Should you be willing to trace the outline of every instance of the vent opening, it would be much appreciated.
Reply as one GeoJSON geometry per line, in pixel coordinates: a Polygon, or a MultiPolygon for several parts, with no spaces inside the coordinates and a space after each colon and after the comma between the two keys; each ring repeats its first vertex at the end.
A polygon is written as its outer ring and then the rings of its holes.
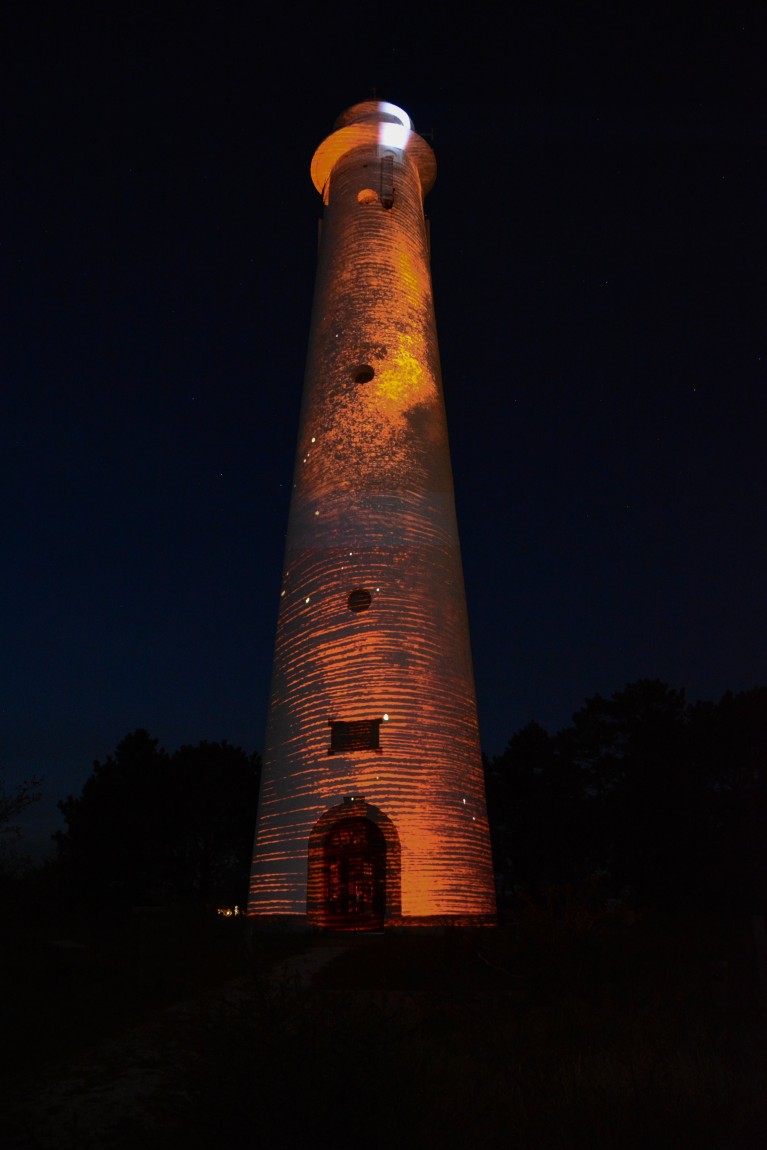
{"type": "Polygon", "coordinates": [[[365,611],[371,606],[372,600],[371,592],[364,588],[357,588],[350,593],[347,600],[349,610],[355,613],[359,613],[365,611]]]}

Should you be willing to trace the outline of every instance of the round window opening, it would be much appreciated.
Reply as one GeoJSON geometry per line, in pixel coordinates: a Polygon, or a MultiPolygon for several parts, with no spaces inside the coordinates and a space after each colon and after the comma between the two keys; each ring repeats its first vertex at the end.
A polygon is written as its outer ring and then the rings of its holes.
{"type": "Polygon", "coordinates": [[[369,382],[374,378],[375,373],[373,368],[369,365],[357,365],[352,371],[352,378],[355,383],[361,384],[369,382]]]}
{"type": "Polygon", "coordinates": [[[368,609],[372,602],[372,597],[369,591],[364,588],[359,588],[352,591],[348,597],[347,603],[350,611],[354,613],[359,613],[368,609]]]}
{"type": "Polygon", "coordinates": [[[357,197],[358,203],[363,205],[375,203],[378,201],[378,196],[375,190],[371,188],[364,188],[358,192],[357,197]]]}

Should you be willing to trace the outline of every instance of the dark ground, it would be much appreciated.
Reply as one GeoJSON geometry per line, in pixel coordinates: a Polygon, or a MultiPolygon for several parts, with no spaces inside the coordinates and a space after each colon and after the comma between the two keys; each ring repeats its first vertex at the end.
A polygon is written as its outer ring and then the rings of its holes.
{"type": "Polygon", "coordinates": [[[767,1129],[765,1014],[753,920],[745,917],[664,918],[565,893],[554,906],[518,906],[511,922],[496,930],[280,939],[253,935],[244,920],[175,913],[141,915],[108,924],[39,921],[17,925],[3,954],[2,1077],[6,1091],[0,1142],[7,1150],[73,1150],[184,1147],[305,1146],[309,1139],[323,1145],[559,1148],[762,1147],[767,1129]]]}

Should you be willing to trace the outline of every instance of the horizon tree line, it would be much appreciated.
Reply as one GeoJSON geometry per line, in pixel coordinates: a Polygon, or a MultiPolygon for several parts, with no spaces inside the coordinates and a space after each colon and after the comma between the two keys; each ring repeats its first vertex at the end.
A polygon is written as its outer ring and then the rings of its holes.
{"type": "MultiPolygon", "coordinates": [[[[569,726],[552,735],[534,720],[515,733],[501,754],[484,758],[488,810],[499,906],[502,918],[520,899],[541,897],[552,890],[598,882],[605,897],[673,910],[762,911],[767,875],[767,687],[726,694],[717,702],[686,702],[685,692],[654,679],[640,679],[608,697],[597,694],[586,699],[569,726]]],[[[224,741],[185,745],[170,754],[143,728],[128,734],[103,762],[95,762],[79,796],[70,795],[58,803],[67,827],[55,835],[57,857],[46,868],[61,897],[73,902],[93,900],[118,908],[139,904],[213,905],[217,902],[245,902],[260,781],[260,758],[224,741]]],[[[40,795],[39,778],[8,793],[0,787],[0,832],[7,839],[19,813],[40,795]]],[[[7,882],[19,874],[0,860],[7,882]]]]}

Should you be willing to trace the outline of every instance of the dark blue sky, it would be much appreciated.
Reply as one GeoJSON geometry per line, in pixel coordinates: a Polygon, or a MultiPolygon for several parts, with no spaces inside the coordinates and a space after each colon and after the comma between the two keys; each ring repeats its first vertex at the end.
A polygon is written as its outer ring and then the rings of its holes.
{"type": "Polygon", "coordinates": [[[206,738],[261,749],[321,203],[309,180],[310,155],[344,107],[376,93],[403,106],[434,143],[439,177],[429,199],[434,283],[484,747],[493,754],[530,718],[559,730],[588,695],[611,693],[639,676],[659,677],[701,699],[767,683],[765,609],[765,376],[765,19],[756,6],[736,4],[718,15],[628,14],[571,5],[523,5],[498,24],[497,10],[474,5],[468,22],[361,8],[344,18],[319,5],[293,6],[282,15],[234,2],[194,11],[160,6],[151,15],[127,5],[30,5],[11,18],[4,39],[10,110],[3,220],[2,455],[4,570],[0,760],[9,783],[34,771],[45,775],[44,834],[53,808],[128,731],[143,725],[169,748],[206,738]]]}

